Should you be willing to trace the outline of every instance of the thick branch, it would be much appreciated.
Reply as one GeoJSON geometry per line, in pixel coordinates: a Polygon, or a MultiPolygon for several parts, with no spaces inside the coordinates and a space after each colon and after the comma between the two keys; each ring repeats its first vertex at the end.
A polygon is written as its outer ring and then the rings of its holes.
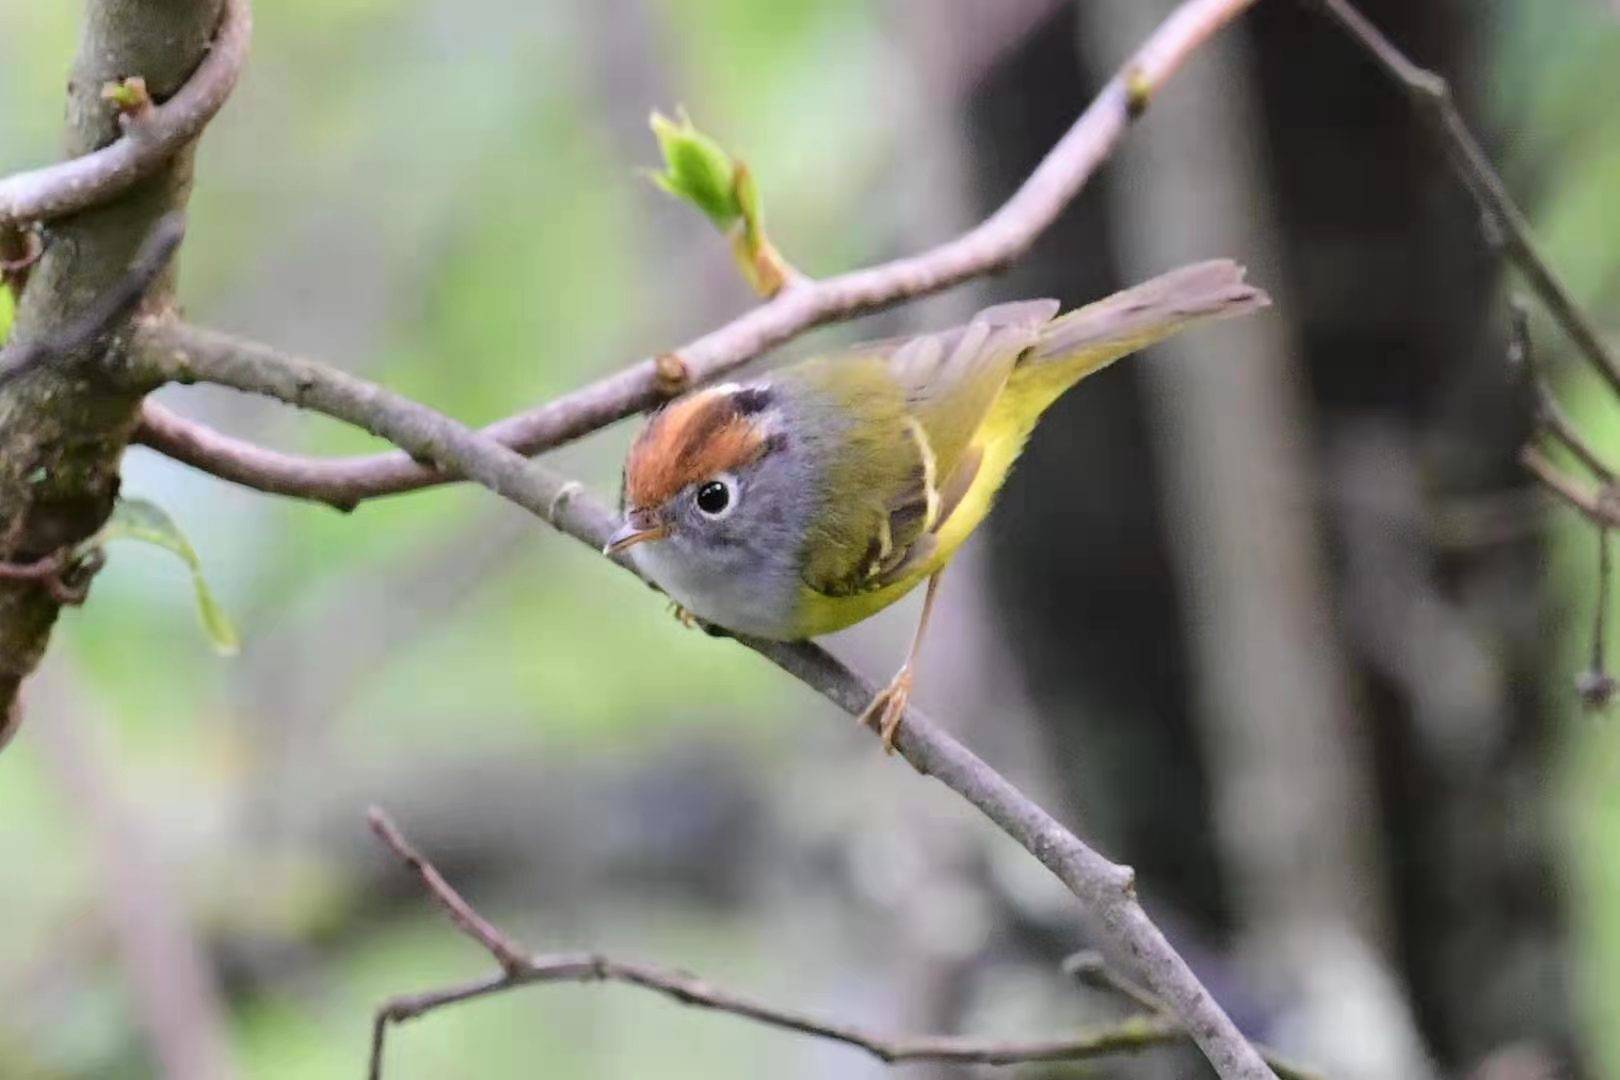
{"type": "Polygon", "coordinates": [[[1375,60],[1431,123],[1455,171],[1476,202],[1490,232],[1489,238],[1500,243],[1508,259],[1521,271],[1552,315],[1615,393],[1620,395],[1620,362],[1535,243],[1528,222],[1457,109],[1445,79],[1411,61],[1347,0],[1318,0],[1329,16],[1375,60]]]}
{"type": "MultiPolygon", "coordinates": [[[[212,382],[319,411],[391,441],[419,461],[473,480],[516,503],[598,551],[616,524],[614,516],[573,483],[436,411],[377,385],[306,360],[283,356],[264,346],[156,318],[139,326],[131,346],[149,378],[183,382],[212,382]]],[[[1265,1080],[1273,1075],[1135,900],[1131,870],[1114,864],[1084,844],[1001,775],[914,708],[907,711],[896,746],[917,771],[935,777],[979,809],[1047,866],[1077,897],[1100,928],[1141,964],[1142,974],[1225,1080],[1265,1080]]],[[[861,715],[875,689],[814,644],[742,641],[853,715],[861,715]]]]}
{"type": "Polygon", "coordinates": [[[247,0],[227,0],[223,19],[210,50],[189,80],[167,101],[126,117],[123,137],[102,148],[50,166],[0,179],[0,228],[14,222],[51,219],[104,203],[162,166],[201,132],[230,95],[244,64],[251,35],[251,15],[247,0]]]}
{"type": "MultiPolygon", "coordinates": [[[[1091,1058],[1114,1053],[1131,1052],[1186,1039],[1187,1035],[1172,1018],[1157,1011],[1157,1001],[1151,1013],[1064,1036],[1037,1040],[989,1040],[955,1036],[888,1036],[854,1025],[772,1005],[676,970],[642,962],[617,960],[593,953],[530,955],[484,919],[403,836],[388,817],[375,808],[368,815],[373,832],[417,874],[428,893],[448,913],[455,925],[492,955],[502,973],[425,993],[394,997],[380,1007],[374,1019],[370,1071],[371,1080],[381,1080],[387,1027],[449,1005],[537,983],[614,981],[662,993],[681,1004],[723,1012],[770,1026],[852,1045],[887,1063],[929,1061],[978,1064],[1006,1064],[1091,1058]]],[[[1308,1073],[1277,1060],[1277,1073],[1286,1080],[1311,1080],[1308,1073]]]]}
{"type": "MultiPolygon", "coordinates": [[[[1058,216],[1119,142],[1129,125],[1176,70],[1219,29],[1242,13],[1255,0],[1188,0],[1171,15],[1102,91],[1017,191],[994,215],[963,235],[926,252],[821,281],[797,281],[763,305],[659,359],[646,359],[564,397],[486,427],[484,434],[525,454],[534,454],[572,440],[665,399],[672,392],[719,377],[810,328],[935,292],[1006,266],[1023,253],[1058,216]]],[[[342,459],[296,457],[262,450],[148,404],[134,440],[227,479],[276,494],[299,495],[346,509],[367,498],[410,490],[454,479],[397,453],[342,459]]]]}

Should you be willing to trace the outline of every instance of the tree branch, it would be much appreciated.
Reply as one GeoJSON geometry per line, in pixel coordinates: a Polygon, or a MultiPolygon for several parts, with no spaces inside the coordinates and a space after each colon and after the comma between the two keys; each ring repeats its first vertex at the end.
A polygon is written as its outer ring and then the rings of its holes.
{"type": "Polygon", "coordinates": [[[1558,323],[1616,394],[1620,396],[1620,362],[1536,245],[1529,224],[1456,107],[1445,79],[1411,61],[1347,0],[1316,0],[1334,23],[1367,52],[1431,124],[1460,180],[1474,199],[1487,226],[1487,239],[1493,242],[1522,273],[1558,323]]]}
{"type": "Polygon", "coordinates": [[[1561,471],[1536,447],[1525,447],[1520,454],[1520,461],[1546,489],[1601,529],[1620,527],[1620,507],[1614,497],[1608,494],[1611,489],[1596,489],[1590,488],[1561,471]]]}
{"type": "MultiPolygon", "coordinates": [[[[1535,244],[1529,224],[1456,107],[1444,78],[1414,63],[1347,0],[1318,0],[1327,15],[1383,69],[1431,125],[1455,172],[1478,206],[1486,241],[1518,268],[1556,321],[1614,393],[1620,397],[1620,362],[1535,244]]],[[[1591,708],[1605,707],[1616,693],[1617,682],[1604,667],[1604,623],[1610,598],[1611,578],[1607,530],[1620,522],[1620,491],[1610,468],[1564,412],[1545,372],[1536,363],[1523,304],[1512,300],[1508,350],[1510,365],[1522,369],[1534,395],[1537,432],[1562,444],[1601,483],[1595,491],[1563,471],[1534,446],[1521,450],[1521,462],[1543,486],[1597,526],[1600,549],[1592,666],[1575,680],[1578,693],[1591,708]]]]}
{"type": "Polygon", "coordinates": [[[47,220],[105,203],[159,168],[199,134],[229,96],[245,62],[251,35],[251,14],[247,0],[226,0],[223,17],[211,48],[190,78],[169,100],[124,117],[124,136],[104,148],[49,166],[0,179],[0,228],[16,222],[47,220]]]}
{"type": "MultiPolygon", "coordinates": [[[[284,356],[264,346],[155,317],[139,324],[130,342],[133,358],[153,380],[214,383],[268,396],[343,420],[394,443],[414,458],[487,487],[598,551],[616,524],[614,516],[574,483],[447,417],[383,387],[306,360],[284,356]]],[[[1132,871],[1107,860],[1078,839],[1006,779],[913,707],[906,713],[896,745],[906,760],[924,775],[932,775],[983,812],[1062,879],[1104,931],[1142,965],[1142,975],[1227,1080],[1263,1080],[1273,1075],[1135,900],[1132,871]]],[[[738,639],[852,714],[860,716],[876,690],[815,644],[738,639]]]]}
{"type": "MultiPolygon", "coordinates": [[[[1171,75],[1213,34],[1248,8],[1255,0],[1187,0],[1165,20],[1099,94],[1009,200],[976,228],[929,251],[820,281],[796,280],[769,302],[668,354],[642,361],[554,401],[483,428],[486,436],[528,456],[556,447],[658,403],[692,385],[717,378],[811,328],[935,292],[1006,266],[1027,250],[1078,193],[1171,75]]],[[[311,498],[345,510],[368,498],[407,491],[455,479],[397,453],[338,459],[301,457],[264,450],[147,403],[134,440],[200,469],[262,491],[311,498]]]]}
{"type": "MultiPolygon", "coordinates": [[[[987,1040],[956,1036],[886,1036],[855,1025],[774,1006],[753,997],[722,988],[684,972],[642,962],[615,960],[596,953],[529,954],[486,920],[408,842],[387,815],[375,807],[367,815],[372,831],[414,871],[431,898],[448,913],[455,926],[490,953],[502,970],[499,974],[431,991],[391,998],[378,1009],[373,1022],[369,1076],[381,1080],[387,1028],[446,1006],[538,983],[614,981],[662,993],[682,1004],[727,1013],[762,1024],[851,1045],[887,1063],[928,1061],[973,1064],[1007,1064],[1091,1058],[1121,1052],[1134,1052],[1187,1039],[1186,1032],[1154,1004],[1148,1013],[1061,1037],[1033,1040],[987,1040]]],[[[1272,1058],[1282,1080],[1319,1080],[1304,1070],[1272,1058]]]]}

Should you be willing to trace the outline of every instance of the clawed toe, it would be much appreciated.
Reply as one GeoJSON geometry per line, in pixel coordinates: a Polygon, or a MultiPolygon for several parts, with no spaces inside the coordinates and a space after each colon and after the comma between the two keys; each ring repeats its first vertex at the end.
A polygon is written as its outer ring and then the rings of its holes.
{"type": "Polygon", "coordinates": [[[858,719],[859,724],[875,727],[880,736],[885,753],[892,753],[904,713],[908,704],[912,681],[910,669],[902,669],[885,689],[878,693],[858,719]]]}

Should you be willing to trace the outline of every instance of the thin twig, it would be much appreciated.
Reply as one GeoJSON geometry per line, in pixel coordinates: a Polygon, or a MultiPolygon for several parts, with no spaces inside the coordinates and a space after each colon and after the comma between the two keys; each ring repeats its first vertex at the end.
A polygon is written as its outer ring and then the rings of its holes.
{"type": "Polygon", "coordinates": [[[1530,336],[1527,311],[1520,297],[1510,299],[1508,361],[1510,368],[1521,373],[1530,386],[1535,398],[1535,418],[1538,429],[1551,436],[1566,447],[1589,471],[1606,485],[1615,483],[1615,474],[1601,458],[1564,411],[1530,336]]]}
{"type": "MultiPolygon", "coordinates": [[[[928,251],[824,280],[794,282],[767,303],[672,352],[644,360],[567,395],[483,428],[483,434],[528,456],[553,448],[663,401],[672,394],[723,375],[813,327],[927,295],[1010,265],[1050,226],[1117,145],[1133,119],[1184,62],[1216,32],[1243,12],[1255,0],[1190,0],[1174,10],[1099,94],[1007,202],[973,230],[928,251]],[[671,367],[683,378],[667,378],[671,367]]],[[[394,453],[338,459],[299,457],[267,451],[180,417],[148,401],[134,440],[207,472],[267,492],[304,497],[347,509],[366,499],[445,482],[455,478],[394,453]]]]}
{"type": "MultiPolygon", "coordinates": [[[[391,998],[379,1008],[373,1021],[369,1077],[381,1080],[387,1028],[443,1007],[538,983],[613,981],[657,991],[685,1005],[715,1010],[775,1027],[843,1043],[862,1050],[886,1063],[927,1061],[980,1064],[1004,1064],[1089,1058],[1180,1042],[1188,1037],[1171,1016],[1156,1012],[1054,1038],[1031,1040],[988,1040],[957,1036],[887,1036],[855,1025],[775,1006],[747,995],[731,991],[681,971],[642,962],[616,960],[596,953],[527,954],[483,918],[406,840],[384,812],[374,808],[368,814],[372,830],[411,868],[434,901],[449,914],[456,926],[486,948],[501,967],[502,973],[431,991],[391,998]]],[[[1287,1064],[1277,1068],[1284,1080],[1306,1080],[1312,1075],[1287,1064]]]]}
{"type": "Polygon", "coordinates": [[[1540,482],[1545,488],[1600,528],[1620,527],[1620,499],[1612,488],[1592,489],[1564,473],[1536,447],[1525,447],[1520,453],[1520,461],[1540,482]]]}
{"type": "MultiPolygon", "coordinates": [[[[1620,395],[1620,362],[1536,245],[1527,219],[1510,197],[1504,182],[1463,120],[1443,77],[1412,62],[1347,0],[1317,0],[1330,17],[1369,54],[1404,91],[1435,130],[1456,173],[1479,207],[1487,243],[1502,250],[1573,342],[1615,394],[1620,395]]],[[[1545,372],[1537,367],[1522,303],[1513,302],[1509,360],[1522,364],[1535,393],[1537,428],[1560,443],[1601,482],[1595,492],[1562,471],[1535,446],[1521,450],[1521,461],[1543,486],[1597,525],[1600,550],[1592,666],[1576,680],[1580,696],[1592,707],[1604,707],[1616,693],[1616,680],[1605,670],[1604,629],[1610,589],[1608,529],[1620,523],[1620,492],[1615,483],[1616,475],[1564,412],[1545,372]]]]}
{"type": "Polygon", "coordinates": [[[147,234],[124,275],[84,313],[50,337],[23,342],[13,341],[0,350],[0,386],[37,366],[77,355],[114,328],[134,310],[169,262],[184,236],[185,218],[183,213],[175,211],[159,219],[147,234]]]}
{"type": "Polygon", "coordinates": [[[1108,964],[1103,956],[1094,950],[1082,950],[1065,958],[1062,965],[1063,973],[1090,987],[1105,990],[1123,997],[1144,1011],[1151,1013],[1163,1012],[1163,1002],[1150,991],[1121,974],[1108,964]]]}
{"type": "Polygon", "coordinates": [[[184,86],[165,103],[145,109],[125,122],[124,135],[104,148],[67,161],[0,179],[0,226],[15,222],[49,220],[103,203],[162,166],[185,144],[197,136],[227,99],[236,82],[246,57],[251,33],[251,14],[247,0],[225,0],[221,23],[211,47],[184,86]]]}
{"type": "Polygon", "coordinates": [[[1620,686],[1607,667],[1606,630],[1609,606],[1612,600],[1612,554],[1608,527],[1600,526],[1596,531],[1598,546],[1598,566],[1590,665],[1588,670],[1577,677],[1577,690],[1584,703],[1591,709],[1604,709],[1610,704],[1620,686]]]}
{"type": "Polygon", "coordinates": [[[1507,258],[1525,275],[1531,287],[1571,339],[1616,394],[1620,396],[1620,362],[1537,247],[1528,222],[1457,109],[1446,81],[1434,72],[1415,64],[1347,0],[1315,0],[1338,26],[1357,42],[1405,93],[1433,127],[1459,177],[1476,202],[1487,227],[1487,238],[1499,242],[1507,258]]]}
{"type": "Polygon", "coordinates": [[[493,956],[503,971],[511,975],[525,965],[524,953],[491,924],[485,920],[445,881],[436,868],[411,846],[393,822],[380,808],[371,807],[367,815],[368,825],[379,839],[395,852],[421,880],[431,896],[443,906],[452,922],[493,956]]]}

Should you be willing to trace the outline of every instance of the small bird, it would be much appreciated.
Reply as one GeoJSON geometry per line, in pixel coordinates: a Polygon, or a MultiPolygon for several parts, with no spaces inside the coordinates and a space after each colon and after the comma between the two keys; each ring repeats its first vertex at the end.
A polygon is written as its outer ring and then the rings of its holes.
{"type": "Polygon", "coordinates": [[[892,750],[943,569],[987,513],[1043,411],[1080,379],[1114,361],[1197,322],[1249,313],[1270,303],[1265,293],[1244,283],[1242,267],[1226,259],[1190,265],[1060,316],[1058,301],[1036,300],[991,306],[952,330],[875,342],[787,366],[756,381],[702,387],[658,409],[634,441],[624,468],[622,523],[603,550],[628,557],[677,604],[679,613],[745,636],[797,641],[841,630],[880,611],[926,580],[929,586],[906,662],[859,719],[877,726],[887,750],[892,750]]]}

